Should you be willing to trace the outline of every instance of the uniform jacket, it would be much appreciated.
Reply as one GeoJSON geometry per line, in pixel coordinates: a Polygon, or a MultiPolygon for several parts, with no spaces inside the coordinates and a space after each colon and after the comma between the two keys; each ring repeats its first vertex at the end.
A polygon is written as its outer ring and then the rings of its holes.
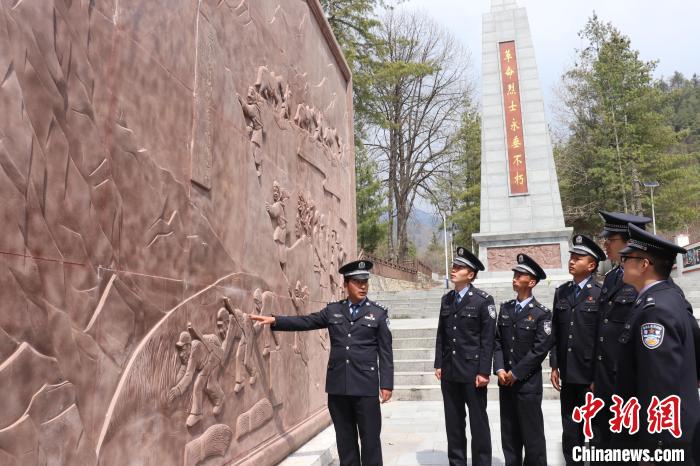
{"type": "Polygon", "coordinates": [[[621,338],[625,352],[624,359],[629,364],[623,369],[626,383],[631,382],[631,392],[624,394],[637,396],[640,406],[640,419],[641,425],[639,437],[642,446],[650,448],[666,448],[675,445],[689,445],[698,434],[696,430],[700,421],[700,402],[697,385],[695,351],[693,341],[693,330],[697,325],[692,315],[690,305],[670,282],[664,281],[653,286],[635,300],[635,311],[636,315],[629,332],[624,332],[621,338]],[[652,396],[657,396],[661,400],[670,395],[680,396],[680,419],[682,434],[681,439],[676,439],[666,430],[651,435],[646,428],[646,413],[652,396]]]}
{"type": "Polygon", "coordinates": [[[495,340],[494,365],[494,375],[500,370],[511,371],[517,379],[513,387],[520,393],[541,394],[543,390],[541,365],[554,342],[552,334],[552,312],[534,298],[516,315],[515,310],[516,300],[507,301],[501,304],[497,324],[495,340]]]}
{"type": "Polygon", "coordinates": [[[630,324],[633,319],[633,310],[637,295],[636,290],[630,285],[625,284],[622,280],[622,269],[618,266],[606,274],[599,297],[599,320],[594,365],[595,394],[609,400],[614,392],[615,382],[618,371],[619,357],[621,346],[619,339],[626,325],[630,324]]]}
{"type": "Polygon", "coordinates": [[[496,311],[493,298],[485,292],[472,286],[458,305],[455,304],[456,294],[455,289],[449,292],[442,297],[436,340],[435,362],[433,367],[442,369],[442,378],[449,381],[466,382],[473,382],[477,374],[490,375],[494,348],[496,311]]]}
{"type": "Polygon", "coordinates": [[[359,308],[355,318],[351,317],[348,300],[343,300],[338,302],[330,303],[322,310],[305,316],[276,316],[276,322],[271,328],[275,331],[302,331],[328,328],[331,346],[326,378],[326,392],[333,395],[378,396],[380,387],[384,389],[393,390],[393,361],[392,336],[389,327],[388,310],[375,302],[368,300],[359,308]]]}
{"type": "Polygon", "coordinates": [[[571,280],[556,289],[554,299],[552,328],[555,344],[550,356],[550,364],[552,368],[558,368],[562,379],[565,383],[580,384],[590,384],[593,380],[593,356],[598,323],[600,286],[591,277],[577,298],[574,291],[578,286],[571,280]]]}

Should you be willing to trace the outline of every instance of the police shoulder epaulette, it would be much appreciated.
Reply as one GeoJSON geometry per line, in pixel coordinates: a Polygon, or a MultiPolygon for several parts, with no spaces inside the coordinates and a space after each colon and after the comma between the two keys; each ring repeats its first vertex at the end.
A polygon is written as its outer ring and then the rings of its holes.
{"type": "Polygon", "coordinates": [[[510,304],[516,303],[514,302],[517,300],[513,299],[510,299],[512,300],[507,300],[502,302],[501,305],[510,304]]]}
{"type": "Polygon", "coordinates": [[[384,305],[376,301],[370,301],[371,303],[380,308],[388,312],[388,308],[384,305]]]}
{"type": "Polygon", "coordinates": [[[651,296],[647,296],[644,300],[643,309],[644,309],[655,306],[655,301],[653,297],[651,296]]]}
{"type": "Polygon", "coordinates": [[[346,302],[346,300],[344,299],[342,300],[335,301],[329,302],[328,301],[327,305],[340,304],[345,304],[346,302]]]}
{"type": "Polygon", "coordinates": [[[536,302],[537,307],[538,307],[544,311],[546,312],[550,312],[552,311],[541,303],[540,302],[536,302]]]}
{"type": "Polygon", "coordinates": [[[485,298],[489,298],[491,296],[486,292],[482,290],[478,289],[475,291],[481,296],[485,298]]]}

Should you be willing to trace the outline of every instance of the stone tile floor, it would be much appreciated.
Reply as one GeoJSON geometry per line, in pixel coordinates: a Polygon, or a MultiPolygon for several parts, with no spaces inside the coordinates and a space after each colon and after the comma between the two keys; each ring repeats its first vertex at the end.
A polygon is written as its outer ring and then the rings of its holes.
{"type": "MultiPolygon", "coordinates": [[[[442,401],[393,401],[382,406],[383,421],[382,428],[382,443],[384,463],[386,466],[411,465],[447,465],[447,446],[442,401]]],[[[544,400],[543,404],[548,465],[557,466],[565,464],[561,451],[561,426],[558,400],[544,400]]],[[[504,465],[504,461],[500,437],[499,407],[497,402],[488,402],[488,411],[491,430],[493,454],[493,466],[504,465]]],[[[281,464],[285,466],[298,465],[338,465],[332,425],[318,437],[325,438],[332,460],[311,459],[308,455],[302,455],[305,459],[290,457],[281,464]]],[[[470,442],[469,425],[467,421],[467,437],[470,442]]],[[[468,463],[471,463],[470,451],[468,450],[468,463]]],[[[318,451],[318,440],[313,448],[318,451]]]]}

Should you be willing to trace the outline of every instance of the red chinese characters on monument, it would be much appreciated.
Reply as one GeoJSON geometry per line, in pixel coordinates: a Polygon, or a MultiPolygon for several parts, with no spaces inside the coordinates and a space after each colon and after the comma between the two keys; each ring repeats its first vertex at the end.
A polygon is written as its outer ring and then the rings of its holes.
{"type": "Polygon", "coordinates": [[[523,135],[521,105],[515,42],[510,41],[499,43],[499,49],[505,116],[508,163],[508,170],[510,194],[528,194],[524,139],[523,135]]]}

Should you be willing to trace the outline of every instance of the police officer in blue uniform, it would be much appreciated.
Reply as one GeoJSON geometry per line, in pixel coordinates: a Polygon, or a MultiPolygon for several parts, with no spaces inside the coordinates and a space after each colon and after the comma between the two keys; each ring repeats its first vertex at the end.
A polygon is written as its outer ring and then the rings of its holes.
{"type": "Polygon", "coordinates": [[[594,365],[594,395],[605,402],[606,408],[597,413],[594,419],[595,429],[593,443],[598,448],[609,448],[612,435],[609,424],[612,414],[608,407],[612,405],[612,396],[615,392],[615,382],[618,370],[620,347],[619,338],[624,328],[632,319],[632,312],[637,292],[632,286],[623,282],[624,269],[620,263],[620,252],[626,245],[629,239],[628,224],[633,224],[641,228],[651,222],[650,218],[622,213],[599,211],[600,216],[604,219],[604,227],[600,235],[603,239],[603,246],[608,259],[615,265],[605,276],[599,298],[599,320],[594,365]]]}
{"type": "MultiPolygon", "coordinates": [[[[625,269],[623,277],[624,282],[634,287],[638,294],[633,308],[634,318],[629,332],[624,332],[621,338],[623,358],[627,362],[624,373],[625,379],[618,380],[619,386],[631,381],[631,390],[620,388],[622,393],[636,396],[641,406],[640,413],[646,413],[654,396],[661,400],[673,395],[680,398],[680,427],[682,433],[678,439],[667,430],[650,433],[644,422],[635,443],[638,448],[659,449],[682,449],[686,452],[684,464],[700,464],[698,449],[700,442],[700,402],[696,369],[696,356],[693,332],[697,325],[689,303],[668,279],[678,253],[686,253],[685,249],[630,223],[629,230],[630,239],[626,248],[620,251],[621,261],[625,269]]],[[[641,416],[640,422],[646,421],[646,416],[641,416]]]]}
{"type": "Polygon", "coordinates": [[[328,395],[328,407],[335,428],[340,464],[344,466],[375,466],[383,464],[380,439],[381,419],[379,395],[383,404],[391,398],[393,387],[393,362],[392,339],[388,310],[377,303],[367,299],[368,282],[372,261],[360,260],[343,265],[338,271],[343,275],[348,298],[328,305],[320,311],[304,316],[264,316],[250,315],[251,319],[270,325],[273,331],[303,331],[327,328],[332,342],[326,378],[326,391],[328,395]],[[362,448],[358,448],[358,431],[362,448]]]}
{"type": "Polygon", "coordinates": [[[585,394],[589,391],[593,378],[593,356],[597,331],[599,296],[601,288],[594,278],[599,262],[605,260],[604,252],[592,239],[580,234],[575,236],[570,250],[569,271],[574,279],[559,286],[555,292],[552,328],[555,344],[550,356],[552,371],[550,379],[555,389],[560,390],[560,400],[562,423],[562,448],[567,465],[578,464],[573,461],[572,450],[574,446],[583,446],[585,439],[581,425],[573,421],[572,416],[574,408],[585,404],[585,394]]]}
{"type": "Polygon", "coordinates": [[[496,311],[493,298],[487,293],[473,286],[472,282],[484,267],[477,257],[463,247],[459,247],[453,260],[451,278],[456,288],[442,297],[436,340],[435,363],[435,374],[441,383],[447,434],[449,464],[453,466],[466,466],[466,418],[465,403],[469,412],[470,429],[472,436],[471,449],[473,466],[490,466],[492,452],[489,423],[486,409],[487,403],[487,387],[491,370],[494,346],[496,311]]]}
{"type": "Polygon", "coordinates": [[[497,321],[494,358],[494,372],[498,377],[502,444],[506,466],[547,466],[543,415],[541,407],[543,394],[542,363],[553,344],[551,311],[534,298],[533,289],[539,281],[547,277],[544,271],[531,257],[520,253],[517,257],[517,264],[513,269],[513,288],[517,295],[516,299],[502,303],[497,321]],[[525,453],[523,462],[523,446],[525,453]]]}

